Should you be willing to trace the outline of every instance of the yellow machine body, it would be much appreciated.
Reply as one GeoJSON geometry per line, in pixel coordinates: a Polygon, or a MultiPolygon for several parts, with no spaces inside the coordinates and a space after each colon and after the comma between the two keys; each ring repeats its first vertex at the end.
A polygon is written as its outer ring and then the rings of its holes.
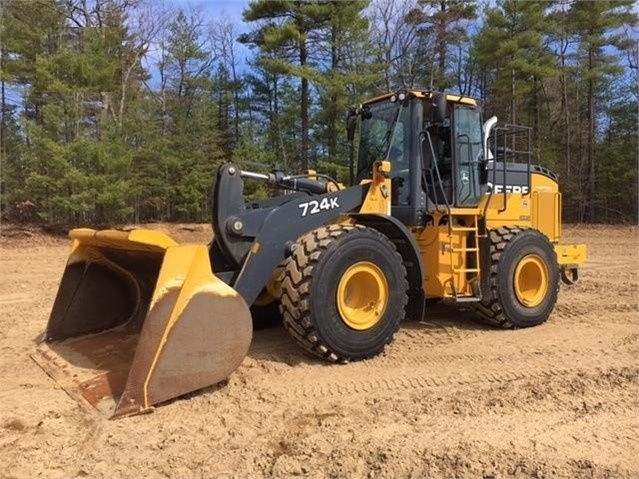
{"type": "Polygon", "coordinates": [[[536,229],[545,235],[555,247],[558,265],[562,268],[571,268],[584,263],[586,259],[586,247],[582,244],[560,244],[561,230],[561,194],[555,181],[545,176],[532,172],[531,177],[531,186],[530,193],[501,193],[487,194],[476,208],[451,208],[449,212],[435,212],[433,224],[422,228],[413,228],[412,233],[418,245],[424,262],[426,273],[423,286],[426,296],[432,298],[470,297],[474,295],[480,274],[480,254],[479,241],[481,237],[479,230],[479,221],[485,217],[486,228],[490,230],[505,226],[536,229]],[[453,224],[439,225],[440,221],[445,216],[449,216],[453,224]]]}

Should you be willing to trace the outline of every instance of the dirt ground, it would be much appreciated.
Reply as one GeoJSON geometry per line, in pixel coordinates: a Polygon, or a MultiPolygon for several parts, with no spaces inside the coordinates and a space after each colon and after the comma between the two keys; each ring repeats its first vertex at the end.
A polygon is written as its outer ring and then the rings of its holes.
{"type": "MultiPolygon", "coordinates": [[[[590,254],[579,285],[561,288],[559,302],[549,321],[540,327],[514,331],[491,330],[470,320],[467,314],[437,306],[420,322],[407,322],[383,355],[368,361],[336,366],[316,361],[298,349],[282,328],[256,331],[249,356],[226,383],[161,405],[151,414],[110,421],[78,405],[29,358],[36,336],[44,329],[69,250],[68,240],[4,225],[0,247],[0,478],[278,477],[353,478],[403,477],[516,478],[582,477],[587,478],[639,478],[639,395],[638,232],[636,227],[565,227],[564,241],[586,242],[590,254]]],[[[205,226],[188,227],[171,225],[171,232],[179,241],[206,241],[211,231],[205,226]]]]}

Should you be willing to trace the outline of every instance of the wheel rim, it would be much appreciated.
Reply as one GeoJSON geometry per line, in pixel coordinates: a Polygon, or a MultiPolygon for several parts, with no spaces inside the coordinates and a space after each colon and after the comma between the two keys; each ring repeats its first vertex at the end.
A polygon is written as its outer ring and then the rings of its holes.
{"type": "Polygon", "coordinates": [[[388,288],[388,283],[384,274],[380,268],[371,262],[362,261],[351,265],[342,276],[337,287],[337,307],[342,320],[350,327],[357,330],[366,330],[371,328],[379,322],[385,311],[389,299],[388,288]]]}
{"type": "Polygon", "coordinates": [[[549,277],[547,265],[539,255],[531,254],[526,256],[519,262],[515,271],[514,280],[514,285],[515,293],[520,303],[527,307],[535,307],[542,303],[548,291],[548,279],[549,277]]]}

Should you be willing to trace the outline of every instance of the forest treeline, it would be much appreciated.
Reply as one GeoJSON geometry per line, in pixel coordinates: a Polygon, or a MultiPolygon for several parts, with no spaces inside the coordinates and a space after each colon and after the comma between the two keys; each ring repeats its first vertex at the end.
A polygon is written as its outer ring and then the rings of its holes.
{"type": "MultiPolygon", "coordinates": [[[[274,165],[291,172],[314,168],[347,180],[348,147],[344,121],[348,106],[380,93],[401,88],[420,87],[470,95],[481,100],[486,116],[497,115],[501,122],[533,126],[534,161],[560,174],[565,220],[583,222],[637,222],[637,135],[639,103],[637,9],[632,0],[599,1],[449,0],[256,0],[246,3],[241,20],[234,20],[212,6],[205,9],[150,0],[0,0],[1,188],[2,220],[73,224],[94,224],[155,221],[209,221],[211,185],[218,165],[230,159],[251,170],[265,171],[274,165]]],[[[255,197],[266,194],[259,185],[248,185],[248,194],[255,197]]]]}

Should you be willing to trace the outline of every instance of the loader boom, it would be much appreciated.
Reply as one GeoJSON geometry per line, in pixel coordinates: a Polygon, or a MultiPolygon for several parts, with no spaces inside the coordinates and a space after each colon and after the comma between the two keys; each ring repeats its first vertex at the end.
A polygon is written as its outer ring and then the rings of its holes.
{"type": "MultiPolygon", "coordinates": [[[[248,305],[252,304],[265,286],[275,268],[290,255],[297,239],[302,235],[318,227],[359,213],[365,204],[372,204],[371,200],[380,183],[368,182],[345,189],[314,194],[308,192],[314,184],[315,191],[326,191],[326,183],[313,180],[296,179],[295,183],[290,183],[289,188],[298,192],[258,202],[245,203],[243,193],[245,177],[267,181],[280,185],[276,180],[241,171],[236,165],[229,163],[220,167],[214,189],[213,229],[215,237],[210,246],[210,253],[213,269],[218,277],[225,281],[242,296],[248,305]]],[[[386,213],[387,204],[381,203],[377,212],[373,206],[371,213],[386,213]]],[[[400,234],[406,239],[410,238],[409,231],[402,227],[400,234]]],[[[390,221],[377,219],[377,223],[385,224],[390,221]]]]}

